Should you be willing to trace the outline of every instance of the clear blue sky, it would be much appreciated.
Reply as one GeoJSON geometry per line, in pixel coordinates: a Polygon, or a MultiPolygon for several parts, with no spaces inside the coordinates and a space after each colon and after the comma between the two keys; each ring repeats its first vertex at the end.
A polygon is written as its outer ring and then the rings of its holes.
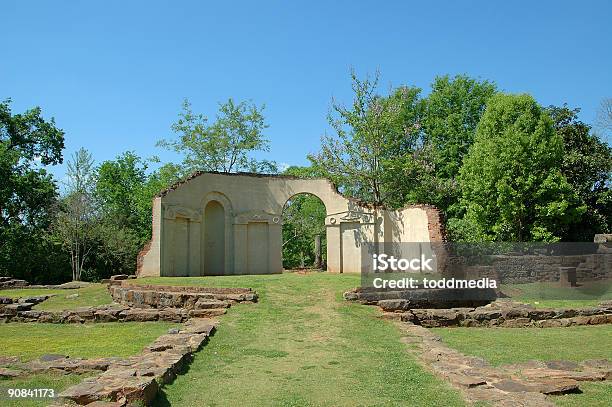
{"type": "MultiPolygon", "coordinates": [[[[325,119],[332,96],[342,101],[350,101],[349,67],[354,67],[360,75],[380,69],[383,88],[404,84],[420,86],[426,93],[435,75],[464,73],[496,82],[504,91],[532,93],[542,105],[567,103],[582,108],[581,119],[592,123],[601,98],[612,97],[612,7],[610,1],[468,1],[460,2],[356,1],[233,1],[229,2],[181,1],[84,1],[76,2],[12,0],[2,2],[0,13],[3,41],[0,57],[0,99],[11,97],[15,113],[38,104],[66,133],[66,157],[81,146],[90,150],[98,162],[132,149],[142,156],[160,155],[165,160],[173,158],[154,146],[159,138],[171,136],[170,125],[177,117],[182,99],[188,97],[196,110],[213,117],[218,102],[231,97],[265,103],[271,151],[266,157],[284,164],[306,164],[306,153],[317,151],[321,134],[328,128],[325,119]]],[[[62,167],[53,170],[62,177],[62,167]]]]}

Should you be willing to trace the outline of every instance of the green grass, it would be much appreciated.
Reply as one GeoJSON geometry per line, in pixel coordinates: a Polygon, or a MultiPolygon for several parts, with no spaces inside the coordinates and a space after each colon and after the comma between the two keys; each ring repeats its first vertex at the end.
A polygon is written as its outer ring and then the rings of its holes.
{"type": "Polygon", "coordinates": [[[44,354],[59,354],[75,357],[89,358],[115,356],[124,357],[139,353],[143,348],[176,324],[161,322],[148,322],[144,323],[130,322],[123,323],[65,324],[8,323],[0,325],[0,356],[18,356],[24,361],[37,358],[44,354]]]}
{"type": "Polygon", "coordinates": [[[82,307],[103,305],[112,303],[112,299],[107,290],[106,285],[98,284],[92,284],[86,287],[78,289],[12,289],[0,291],[0,296],[16,298],[17,297],[34,296],[50,294],[54,294],[54,296],[43,302],[35,306],[33,309],[51,311],[57,311],[82,307]],[[68,296],[75,294],[79,296],[75,298],[65,298],[68,296]]]}
{"type": "Polygon", "coordinates": [[[580,287],[563,287],[556,283],[503,284],[501,287],[502,292],[515,300],[531,304],[537,307],[542,307],[559,308],[563,307],[567,308],[571,307],[576,308],[594,306],[604,300],[612,300],[612,281],[606,280],[602,281],[581,283],[580,287]]]}
{"type": "Polygon", "coordinates": [[[197,354],[187,373],[164,388],[165,397],[157,400],[157,405],[188,406],[386,406],[456,406],[464,404],[458,392],[420,367],[401,342],[398,328],[388,321],[377,318],[378,312],[375,308],[342,301],[342,292],[359,284],[359,276],[315,273],[305,275],[289,273],[283,275],[186,278],[160,278],[137,280],[138,284],[195,285],[255,288],[261,296],[258,304],[237,304],[223,317],[218,331],[206,347],[197,354]]]}
{"type": "Polygon", "coordinates": [[[0,380],[0,405],[8,407],[30,407],[47,406],[52,403],[52,398],[41,398],[37,399],[27,398],[21,398],[17,399],[8,397],[8,389],[53,389],[56,395],[65,389],[72,385],[77,384],[83,380],[88,375],[80,375],[74,374],[66,375],[58,373],[50,373],[46,374],[37,374],[19,378],[0,380]]]}
{"type": "Polygon", "coordinates": [[[580,387],[583,392],[582,394],[570,394],[559,396],[554,396],[549,399],[561,407],[586,407],[590,406],[595,407],[599,407],[610,406],[612,399],[612,383],[608,382],[580,382],[580,387]]]}
{"type": "Polygon", "coordinates": [[[431,330],[439,335],[447,345],[460,351],[465,354],[481,357],[495,365],[514,363],[533,359],[542,361],[563,359],[567,360],[578,361],[603,358],[612,359],[612,325],[601,325],[599,326],[582,326],[559,328],[436,328],[431,330]]]}

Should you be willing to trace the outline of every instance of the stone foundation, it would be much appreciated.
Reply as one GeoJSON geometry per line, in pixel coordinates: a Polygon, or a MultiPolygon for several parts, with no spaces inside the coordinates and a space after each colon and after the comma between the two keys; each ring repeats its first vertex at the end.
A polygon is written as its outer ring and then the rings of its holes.
{"type": "MultiPolygon", "coordinates": [[[[134,321],[138,322],[155,321],[183,322],[193,317],[204,318],[219,316],[225,314],[229,305],[225,307],[185,309],[179,308],[147,309],[113,305],[106,305],[95,307],[84,307],[73,310],[57,311],[48,311],[5,309],[0,312],[0,322],[27,322],[50,323],[90,323],[113,322],[125,322],[134,321]]],[[[14,304],[19,306],[23,304],[14,304]]]]}
{"type": "Polygon", "coordinates": [[[142,354],[110,363],[101,375],[86,379],[81,383],[68,388],[59,394],[61,398],[70,400],[78,404],[83,405],[102,400],[116,402],[119,406],[141,403],[149,406],[158,393],[160,386],[172,382],[178,374],[182,373],[191,361],[194,353],[198,351],[215,329],[215,325],[211,321],[198,319],[187,322],[184,328],[160,337],[151,345],[146,348],[142,354]]]}
{"type": "Polygon", "coordinates": [[[462,289],[427,289],[423,288],[419,289],[399,290],[380,290],[372,289],[356,288],[352,290],[344,293],[344,299],[351,301],[357,301],[369,305],[378,305],[386,302],[390,304],[395,304],[397,310],[404,310],[418,308],[440,308],[463,307],[474,307],[488,304],[496,299],[498,295],[495,289],[479,289],[477,288],[468,290],[462,289]]]}
{"type": "Polygon", "coordinates": [[[584,381],[597,381],[610,380],[612,376],[612,364],[607,360],[589,360],[579,363],[567,361],[550,361],[546,362],[534,361],[496,367],[492,366],[486,361],[478,357],[468,356],[446,346],[439,337],[424,327],[408,323],[398,323],[405,336],[401,340],[411,346],[406,349],[415,355],[420,362],[438,376],[448,381],[455,387],[461,390],[469,403],[482,403],[486,405],[535,407],[556,406],[547,396],[580,392],[580,383],[584,381]]]}
{"type": "Polygon", "coordinates": [[[29,283],[25,280],[15,279],[11,277],[0,277],[0,290],[3,289],[20,288],[28,286],[29,283]]]}
{"type": "MultiPolygon", "coordinates": [[[[475,308],[429,309],[412,309],[406,312],[399,312],[399,316],[402,321],[429,328],[434,327],[503,327],[512,328],[535,327],[545,328],[552,327],[562,327],[580,325],[595,325],[612,323],[612,304],[608,302],[599,305],[601,306],[575,309],[557,309],[535,308],[528,305],[506,301],[498,301],[487,306],[475,308]]],[[[384,311],[389,312],[402,311],[401,304],[396,304],[392,302],[382,302],[381,307],[384,311]]]]}
{"type": "Polygon", "coordinates": [[[566,268],[570,267],[575,268],[575,277],[577,282],[612,280],[612,253],[592,253],[594,254],[557,256],[519,255],[514,256],[506,255],[487,256],[488,265],[470,266],[459,264],[451,268],[455,274],[469,276],[488,277],[496,279],[501,284],[518,284],[538,282],[556,282],[561,280],[561,272],[566,268]]]}
{"type": "Polygon", "coordinates": [[[219,309],[229,307],[231,303],[242,302],[256,302],[258,297],[253,290],[245,288],[224,288],[202,287],[173,286],[140,285],[124,283],[118,284],[109,284],[108,289],[114,301],[121,304],[136,308],[155,308],[159,309],[170,308],[182,308],[187,310],[208,309],[219,309]]]}
{"type": "Polygon", "coordinates": [[[12,378],[39,373],[61,372],[65,374],[98,373],[98,376],[85,379],[82,383],[73,386],[60,393],[59,397],[80,405],[85,405],[98,401],[110,401],[119,406],[138,404],[150,405],[162,385],[172,382],[178,374],[182,373],[191,361],[193,353],[197,352],[212,334],[217,326],[215,320],[195,318],[188,320],[181,329],[170,329],[167,334],[160,336],[140,354],[126,358],[111,357],[94,359],[72,358],[61,355],[44,355],[39,359],[24,363],[20,362],[18,357],[0,357],[0,377],[12,378]]]}

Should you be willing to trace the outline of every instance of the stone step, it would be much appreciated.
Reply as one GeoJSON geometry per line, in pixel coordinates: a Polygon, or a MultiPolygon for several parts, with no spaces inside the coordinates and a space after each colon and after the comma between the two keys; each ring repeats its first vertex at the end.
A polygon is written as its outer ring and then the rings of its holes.
{"type": "Polygon", "coordinates": [[[194,309],[202,309],[225,308],[229,308],[231,304],[229,301],[227,301],[212,299],[200,298],[194,305],[194,309]]]}
{"type": "Polygon", "coordinates": [[[227,312],[227,308],[213,308],[209,309],[194,309],[189,311],[188,314],[190,317],[197,318],[209,318],[223,315],[227,312]]]}

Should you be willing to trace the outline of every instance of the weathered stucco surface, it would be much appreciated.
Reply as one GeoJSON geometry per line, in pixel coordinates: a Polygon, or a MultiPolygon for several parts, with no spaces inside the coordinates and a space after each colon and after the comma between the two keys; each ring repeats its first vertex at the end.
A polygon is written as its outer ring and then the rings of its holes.
{"type": "Polygon", "coordinates": [[[242,174],[198,173],[162,193],[155,198],[153,206],[153,238],[139,255],[138,276],[185,276],[280,273],[282,269],[281,249],[282,245],[282,209],[290,198],[299,193],[310,193],[320,198],[326,208],[327,250],[328,271],[358,273],[369,259],[362,258],[361,246],[365,241],[389,245],[395,242],[427,242],[440,239],[442,234],[438,212],[433,207],[415,206],[393,211],[369,207],[339,194],[331,182],[325,179],[301,179],[293,177],[242,174]]]}

